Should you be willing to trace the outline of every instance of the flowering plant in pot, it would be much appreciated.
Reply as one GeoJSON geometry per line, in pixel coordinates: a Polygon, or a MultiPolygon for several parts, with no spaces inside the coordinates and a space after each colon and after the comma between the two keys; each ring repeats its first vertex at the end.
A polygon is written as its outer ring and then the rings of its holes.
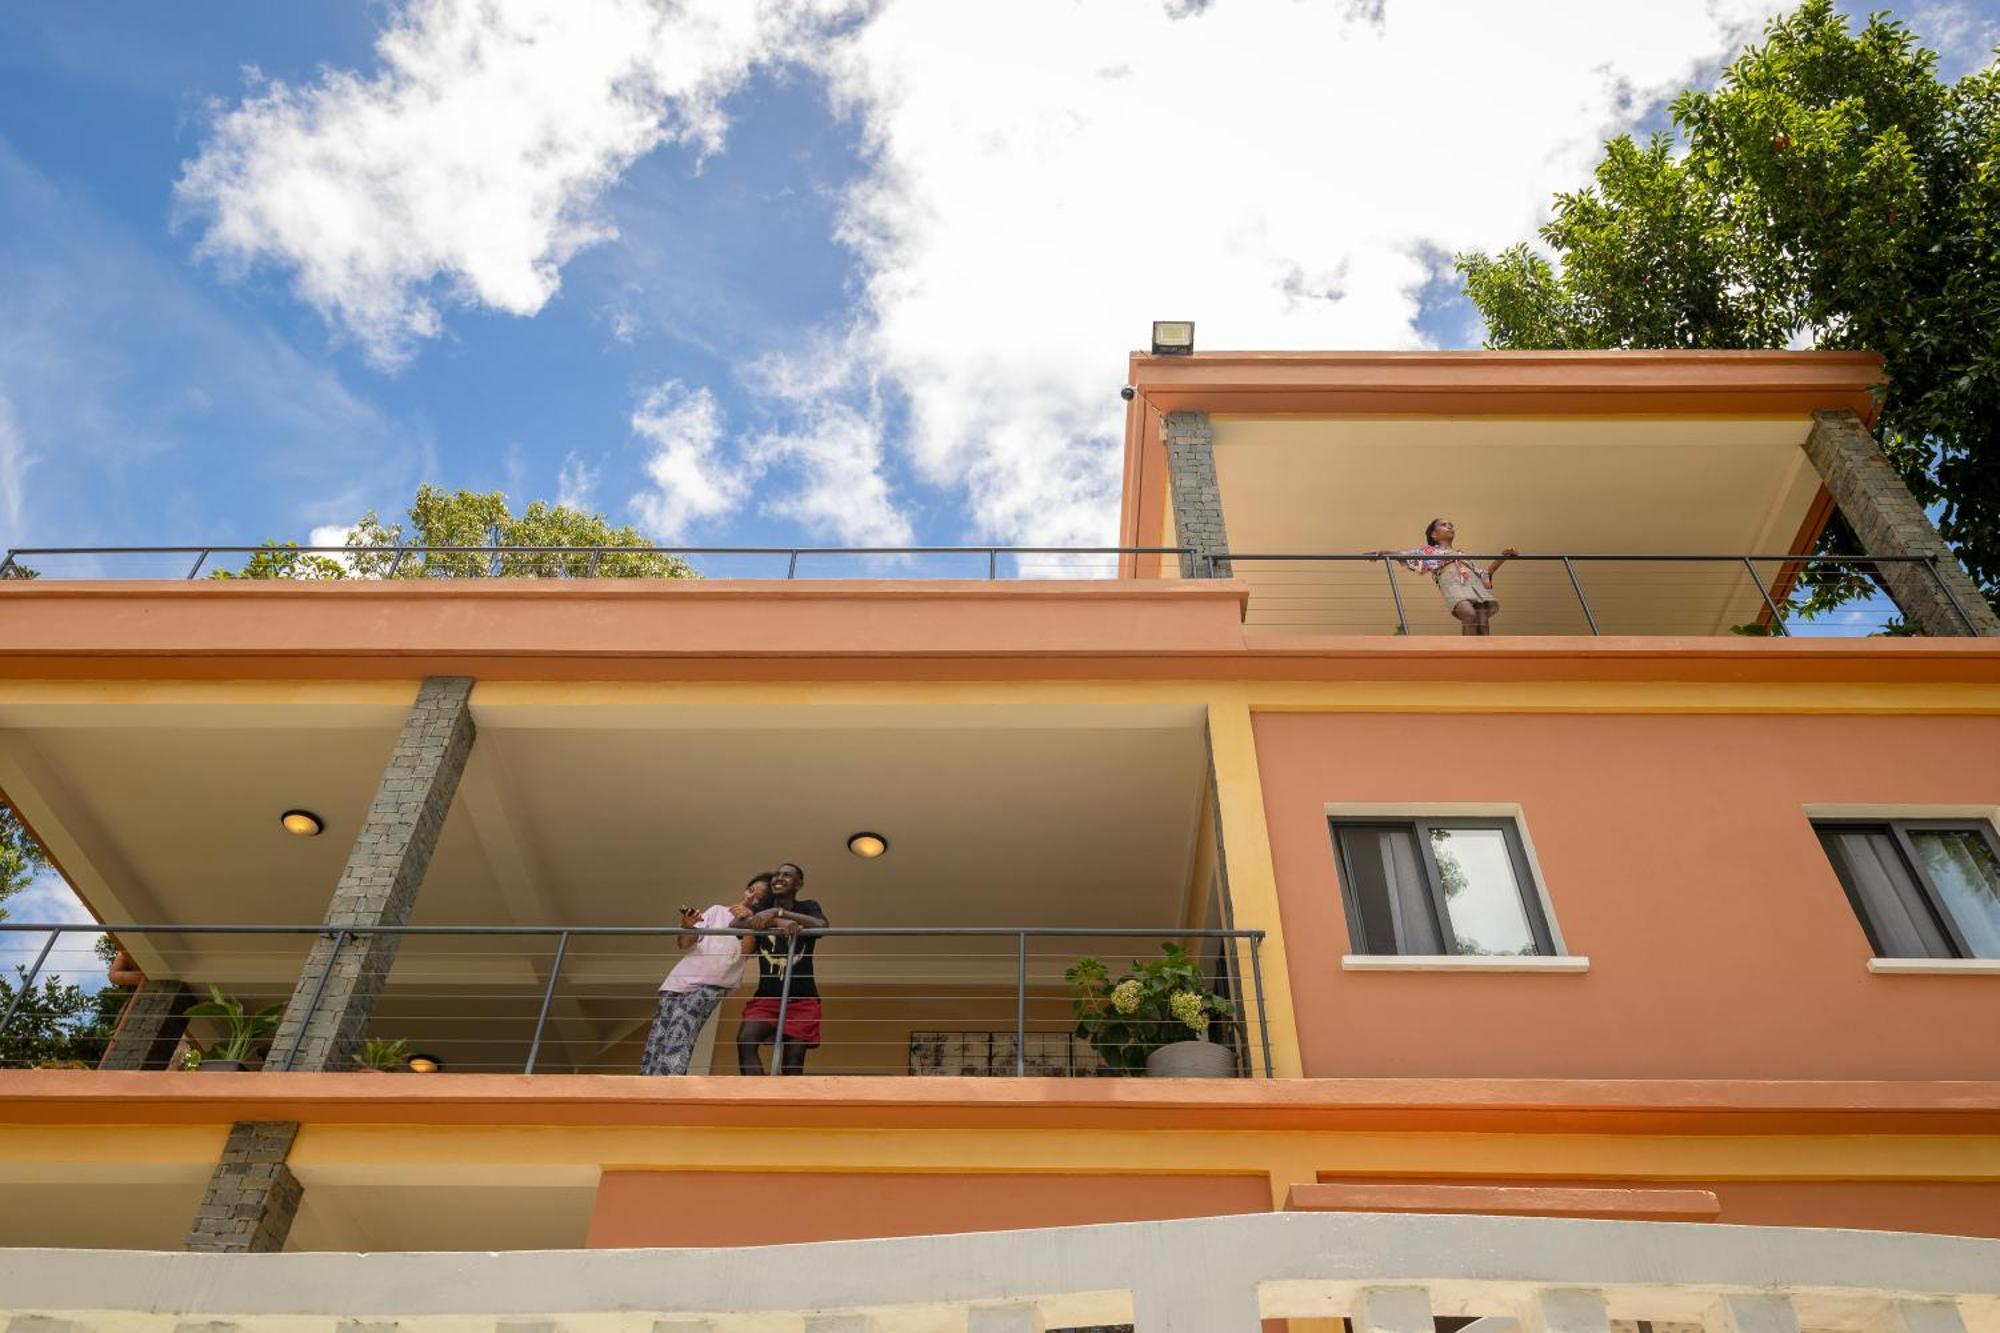
{"type": "Polygon", "coordinates": [[[1236,1072],[1233,1049],[1207,1041],[1211,1022],[1234,1016],[1230,1003],[1210,989],[1198,963],[1176,944],[1163,943],[1161,959],[1133,963],[1124,976],[1114,981],[1102,960],[1093,954],[1082,958],[1064,973],[1071,986],[1077,1035],[1088,1041],[1108,1067],[1122,1074],[1145,1073],[1154,1076],[1230,1077],[1236,1072]]]}
{"type": "Polygon", "coordinates": [[[191,1006],[185,1011],[188,1017],[217,1019],[223,1030],[223,1039],[201,1054],[196,1067],[205,1070],[242,1070],[255,1056],[257,1045],[277,1030],[285,1006],[275,1003],[253,1013],[247,1011],[241,1001],[225,994],[212,982],[209,986],[210,999],[191,1006]]]}

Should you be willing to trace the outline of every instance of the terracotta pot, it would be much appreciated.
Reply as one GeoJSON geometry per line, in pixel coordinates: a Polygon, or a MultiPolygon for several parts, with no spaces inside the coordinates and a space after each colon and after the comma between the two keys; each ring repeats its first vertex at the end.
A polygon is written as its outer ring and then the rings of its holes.
{"type": "Polygon", "coordinates": [[[110,983],[117,986],[136,986],[144,983],[146,978],[128,952],[121,949],[109,966],[107,976],[110,983]]]}
{"type": "Polygon", "coordinates": [[[1234,1053],[1230,1048],[1199,1039],[1168,1044],[1155,1050],[1146,1059],[1145,1072],[1148,1077],[1173,1078],[1234,1078],[1236,1071],[1234,1053]]]}

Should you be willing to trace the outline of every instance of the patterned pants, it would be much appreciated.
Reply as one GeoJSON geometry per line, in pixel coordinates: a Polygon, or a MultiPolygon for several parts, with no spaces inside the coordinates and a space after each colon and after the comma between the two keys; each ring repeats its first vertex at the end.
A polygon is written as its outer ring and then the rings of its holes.
{"type": "Polygon", "coordinates": [[[660,992],[657,1011],[645,1046],[640,1073],[648,1075],[685,1075],[701,1029],[729,992],[729,987],[702,985],[685,992],[660,992]]]}

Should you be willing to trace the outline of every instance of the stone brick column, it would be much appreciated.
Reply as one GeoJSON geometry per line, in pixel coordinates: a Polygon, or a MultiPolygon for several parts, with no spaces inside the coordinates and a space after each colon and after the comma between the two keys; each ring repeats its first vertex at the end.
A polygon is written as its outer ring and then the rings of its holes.
{"type": "MultiPolygon", "coordinates": [[[[1170,412],[1164,418],[1163,429],[1169,468],[1171,502],[1178,544],[1211,557],[1214,577],[1231,577],[1232,571],[1227,558],[1228,546],[1212,449],[1212,429],[1206,412],[1170,412]]],[[[1192,577],[1206,572],[1198,561],[1194,568],[1183,571],[1192,577]]]]}
{"type": "MultiPolygon", "coordinates": [[[[435,677],[423,681],[324,918],[329,927],[406,924],[475,737],[469,706],[471,678],[435,677]]],[[[363,934],[319,939],[312,949],[265,1060],[265,1070],[345,1070],[361,1042],[397,951],[400,936],[363,934]]]]}
{"type": "Polygon", "coordinates": [[[1938,577],[1949,587],[1958,607],[1939,590],[1939,581],[1916,564],[1899,562],[1877,565],[1881,578],[1904,615],[1927,634],[1937,636],[2000,635],[2000,620],[1944,542],[1860,418],[1851,411],[1819,411],[1805,445],[1807,454],[1867,554],[1890,556],[1933,556],[1938,577]]]}
{"type": "Polygon", "coordinates": [[[128,999],[98,1068],[108,1070],[165,1069],[186,1027],[184,1011],[195,999],[185,982],[148,980],[141,983],[128,999]]]}
{"type": "Polygon", "coordinates": [[[186,1242],[186,1250],[209,1252],[274,1252],[282,1249],[302,1196],[302,1187],[285,1162],[299,1126],[291,1122],[238,1122],[232,1128],[186,1242]]]}

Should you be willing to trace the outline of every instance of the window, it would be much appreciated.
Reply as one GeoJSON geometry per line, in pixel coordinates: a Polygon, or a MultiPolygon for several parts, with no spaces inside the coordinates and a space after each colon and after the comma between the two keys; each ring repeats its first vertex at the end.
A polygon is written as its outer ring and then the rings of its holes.
{"type": "Polygon", "coordinates": [[[1518,829],[1512,820],[1450,819],[1379,820],[1334,818],[1330,821],[1338,859],[1350,936],[1356,953],[1392,955],[1551,956],[1557,952],[1530,873],[1518,829]]]}
{"type": "Polygon", "coordinates": [[[1878,958],[2000,958],[2000,847],[1991,824],[1976,820],[1894,820],[1886,821],[1820,821],[1814,827],[1878,958]]]}

